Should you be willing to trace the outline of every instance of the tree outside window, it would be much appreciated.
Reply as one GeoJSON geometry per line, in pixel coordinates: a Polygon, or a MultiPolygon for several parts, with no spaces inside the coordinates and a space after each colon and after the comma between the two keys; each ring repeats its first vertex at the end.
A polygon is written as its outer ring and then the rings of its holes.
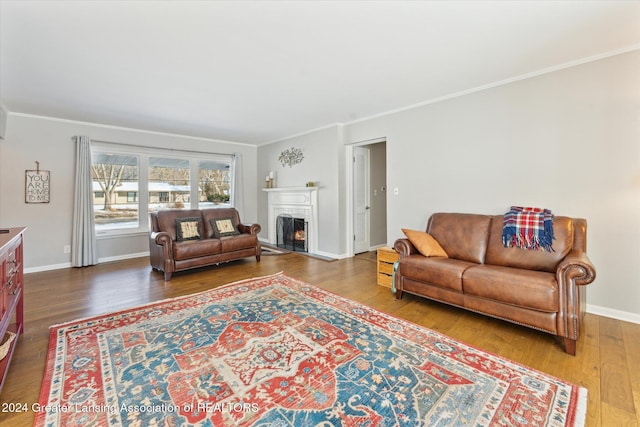
{"type": "Polygon", "coordinates": [[[214,205],[221,204],[229,204],[231,195],[230,163],[218,161],[201,161],[199,163],[199,169],[198,174],[199,180],[198,184],[199,188],[199,208],[208,207],[213,203],[214,205]]]}
{"type": "Polygon", "coordinates": [[[129,155],[97,153],[93,155],[92,166],[93,189],[94,195],[94,218],[97,229],[111,228],[115,225],[120,228],[131,227],[137,227],[139,209],[137,197],[131,198],[130,194],[138,192],[138,157],[129,155]]]}

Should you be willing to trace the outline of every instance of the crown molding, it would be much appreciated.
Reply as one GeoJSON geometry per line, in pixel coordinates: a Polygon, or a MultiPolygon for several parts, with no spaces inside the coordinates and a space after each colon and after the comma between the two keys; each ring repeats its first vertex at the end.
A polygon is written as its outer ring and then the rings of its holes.
{"type": "Polygon", "coordinates": [[[635,51],[640,50],[640,44],[636,44],[630,46],[564,63],[539,70],[472,88],[428,100],[380,113],[372,115],[344,123],[350,125],[414,109],[471,94],[493,88],[528,79],[589,63],[635,51]]]}
{"type": "Polygon", "coordinates": [[[172,137],[176,137],[198,141],[222,143],[250,147],[255,147],[255,145],[246,143],[209,138],[192,136],[165,132],[155,131],[133,128],[89,122],[67,119],[24,113],[14,112],[10,112],[10,114],[21,117],[30,118],[34,118],[70,124],[92,126],[107,129],[140,133],[145,134],[172,137]]]}

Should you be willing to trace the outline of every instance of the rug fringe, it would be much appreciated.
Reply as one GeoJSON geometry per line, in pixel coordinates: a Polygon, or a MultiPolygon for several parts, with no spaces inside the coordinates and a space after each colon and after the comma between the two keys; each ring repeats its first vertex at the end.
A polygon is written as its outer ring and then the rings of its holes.
{"type": "Polygon", "coordinates": [[[588,390],[584,387],[580,387],[578,391],[578,398],[576,410],[575,415],[575,420],[574,426],[584,426],[586,421],[587,405],[588,390]]]}

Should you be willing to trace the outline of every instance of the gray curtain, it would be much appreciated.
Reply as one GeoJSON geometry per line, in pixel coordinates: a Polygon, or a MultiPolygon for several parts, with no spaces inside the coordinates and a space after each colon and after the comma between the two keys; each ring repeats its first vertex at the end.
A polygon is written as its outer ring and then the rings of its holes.
{"type": "Polygon", "coordinates": [[[76,159],[75,184],[72,241],[72,249],[71,254],[73,267],[80,267],[98,264],[97,246],[94,222],[93,197],[91,166],[91,147],[90,138],[85,136],[74,136],[76,147],[76,159]]]}
{"type": "Polygon", "coordinates": [[[232,199],[233,207],[238,211],[241,222],[244,218],[243,215],[244,207],[243,184],[242,178],[243,174],[242,167],[242,155],[239,153],[234,153],[233,156],[233,197],[232,199]]]}

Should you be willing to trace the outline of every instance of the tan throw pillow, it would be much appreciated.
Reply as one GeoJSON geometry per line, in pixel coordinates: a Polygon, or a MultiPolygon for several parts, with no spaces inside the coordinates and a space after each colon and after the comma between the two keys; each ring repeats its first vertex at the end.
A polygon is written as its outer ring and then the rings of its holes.
{"type": "Polygon", "coordinates": [[[221,219],[211,219],[210,222],[212,226],[214,234],[214,238],[220,239],[218,238],[234,235],[240,234],[233,218],[225,218],[221,219]]]}
{"type": "Polygon", "coordinates": [[[176,219],[176,229],[177,241],[194,240],[199,240],[201,237],[201,229],[202,219],[199,217],[187,217],[185,218],[180,218],[176,219]]]}
{"type": "Polygon", "coordinates": [[[448,258],[447,254],[438,242],[429,234],[425,232],[414,230],[402,229],[403,232],[421,254],[427,257],[444,257],[448,258]]]}

